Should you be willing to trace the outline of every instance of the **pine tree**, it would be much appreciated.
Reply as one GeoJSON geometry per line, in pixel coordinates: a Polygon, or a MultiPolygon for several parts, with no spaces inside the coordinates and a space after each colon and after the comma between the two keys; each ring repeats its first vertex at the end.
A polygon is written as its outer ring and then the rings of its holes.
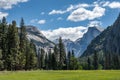
{"type": "Polygon", "coordinates": [[[62,41],[62,38],[60,36],[59,41],[59,50],[60,58],[59,62],[60,60],[59,65],[60,63],[59,67],[60,65],[60,69],[65,69],[66,65],[66,54],[64,45],[62,41]]]}
{"type": "Polygon", "coordinates": [[[26,29],[23,18],[21,19],[20,28],[20,50],[24,55],[26,52],[26,39],[27,41],[26,33],[26,29]]]}
{"type": "Polygon", "coordinates": [[[79,64],[77,58],[75,58],[74,51],[72,49],[72,54],[70,58],[70,64],[69,69],[71,70],[75,70],[79,68],[79,64]]]}
{"type": "Polygon", "coordinates": [[[95,52],[93,57],[94,59],[93,66],[94,64],[94,69],[97,70],[98,68],[99,63],[98,62],[98,56],[96,52],[95,52]]]}
{"type": "Polygon", "coordinates": [[[4,67],[6,70],[6,63],[7,49],[7,24],[6,19],[7,18],[3,17],[1,25],[0,36],[1,34],[1,39],[0,43],[2,51],[2,58],[4,61],[4,67]]]}
{"type": "Polygon", "coordinates": [[[38,61],[38,68],[41,69],[41,58],[40,60],[41,54],[41,49],[39,47],[38,53],[38,57],[37,55],[38,61]]]}
{"type": "Polygon", "coordinates": [[[25,65],[25,62],[26,58],[25,60],[26,50],[26,46],[27,38],[26,33],[27,35],[26,30],[26,28],[24,23],[24,19],[22,18],[21,17],[20,28],[20,34],[19,32],[20,40],[20,52],[21,60],[22,60],[21,63],[21,67],[22,69],[25,65]],[[22,58],[23,58],[24,59],[22,59],[22,58]]]}
{"type": "Polygon", "coordinates": [[[45,69],[48,70],[48,56],[46,52],[45,59],[45,69]]]}
{"type": "Polygon", "coordinates": [[[75,57],[74,50],[72,50],[72,57],[75,57]]]}
{"type": "Polygon", "coordinates": [[[48,66],[49,70],[53,69],[52,62],[52,53],[50,48],[48,55],[48,66]]]}
{"type": "Polygon", "coordinates": [[[68,67],[67,65],[69,71],[71,62],[72,55],[71,57],[71,52],[69,50],[68,55],[68,62],[67,60],[68,64],[68,67]]]}
{"type": "Polygon", "coordinates": [[[106,53],[105,55],[104,65],[104,69],[108,69],[109,66],[108,61],[108,57],[106,53]]]}
{"type": "Polygon", "coordinates": [[[7,35],[8,41],[7,40],[8,44],[8,49],[7,53],[8,51],[7,58],[7,64],[8,68],[6,69],[12,70],[16,70],[18,66],[19,62],[20,62],[18,56],[19,58],[18,54],[19,56],[19,41],[18,32],[18,28],[16,26],[16,22],[14,21],[13,20],[12,25],[9,26],[9,30],[7,35]]]}
{"type": "Polygon", "coordinates": [[[44,49],[41,49],[40,58],[40,62],[42,70],[44,67],[44,58],[45,54],[44,56],[45,52],[44,49]]]}
{"type": "Polygon", "coordinates": [[[2,24],[0,20],[0,69],[1,71],[4,67],[3,61],[2,57],[3,59],[2,50],[2,24]]]}
{"type": "Polygon", "coordinates": [[[79,68],[79,64],[77,58],[73,57],[72,56],[70,66],[70,70],[77,70],[79,68]]]}
{"type": "Polygon", "coordinates": [[[92,65],[90,57],[89,56],[87,61],[88,65],[88,70],[92,69],[91,68],[91,64],[92,65]]]}
{"type": "Polygon", "coordinates": [[[25,70],[29,70],[34,69],[37,67],[37,58],[35,48],[35,44],[34,46],[33,42],[29,42],[28,40],[27,45],[27,49],[26,47],[27,52],[26,53],[26,57],[25,70]]]}
{"type": "Polygon", "coordinates": [[[2,49],[2,24],[0,20],[0,49],[2,49]]]}
{"type": "Polygon", "coordinates": [[[13,34],[12,25],[10,24],[8,28],[7,39],[7,46],[8,44],[7,49],[7,57],[6,62],[7,66],[7,70],[12,70],[12,64],[11,66],[12,61],[12,57],[11,54],[12,56],[11,49],[11,43],[13,43],[12,39],[13,40],[13,34]],[[12,35],[10,35],[11,33],[12,35]]]}
{"type": "Polygon", "coordinates": [[[16,69],[20,70],[23,70],[25,67],[26,58],[25,55],[22,55],[24,54],[19,51],[18,56],[18,62],[19,60],[18,64],[18,68],[16,69]]]}
{"type": "Polygon", "coordinates": [[[52,68],[53,70],[57,70],[57,63],[55,55],[55,53],[53,53],[52,56],[52,68]]]}
{"type": "Polygon", "coordinates": [[[37,61],[36,50],[35,46],[32,41],[31,43],[30,41],[30,54],[28,55],[30,55],[29,59],[30,65],[30,69],[35,69],[37,65],[37,61]]]}
{"type": "Polygon", "coordinates": [[[4,66],[2,58],[2,50],[0,48],[0,71],[3,70],[4,66]]]}
{"type": "Polygon", "coordinates": [[[60,68],[58,68],[59,66],[59,57],[57,45],[55,45],[54,49],[53,58],[54,64],[53,62],[54,66],[54,70],[55,68],[56,70],[60,68]]]}
{"type": "Polygon", "coordinates": [[[114,54],[113,57],[113,61],[114,65],[113,68],[116,69],[120,69],[120,65],[119,56],[118,54],[114,54]]]}
{"type": "Polygon", "coordinates": [[[25,70],[29,70],[30,69],[29,66],[30,68],[30,63],[29,58],[30,60],[30,53],[29,55],[30,51],[30,43],[27,39],[26,44],[26,48],[25,61],[25,70]]]}

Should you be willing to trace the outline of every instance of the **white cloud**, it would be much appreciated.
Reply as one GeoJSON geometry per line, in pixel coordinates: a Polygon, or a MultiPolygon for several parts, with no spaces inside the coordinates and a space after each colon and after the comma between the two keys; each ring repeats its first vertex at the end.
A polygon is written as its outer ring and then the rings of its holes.
{"type": "Polygon", "coordinates": [[[49,15],[60,14],[64,14],[68,12],[70,13],[70,14],[67,19],[68,20],[76,22],[81,21],[87,20],[91,20],[102,17],[104,14],[105,16],[106,7],[108,7],[112,9],[119,8],[120,8],[120,2],[118,1],[109,1],[101,0],[97,0],[91,4],[86,4],[86,3],[75,5],[71,5],[67,8],[64,10],[58,9],[60,10],[51,10],[53,11],[49,12],[49,15]],[[92,9],[94,10],[91,10],[92,9]]]}
{"type": "Polygon", "coordinates": [[[105,13],[105,8],[99,7],[100,6],[96,6],[92,9],[94,10],[88,10],[84,8],[78,8],[78,9],[73,11],[68,17],[67,20],[74,21],[75,22],[87,20],[92,20],[96,18],[102,17],[105,13]]]}
{"type": "Polygon", "coordinates": [[[89,7],[89,5],[84,3],[82,4],[75,5],[71,5],[65,10],[51,10],[53,11],[49,12],[49,15],[58,14],[63,14],[71,11],[78,8],[82,8],[89,7]]]}
{"type": "Polygon", "coordinates": [[[7,9],[11,9],[13,5],[17,5],[19,3],[27,2],[29,0],[0,0],[0,8],[7,9]]]}
{"type": "Polygon", "coordinates": [[[120,8],[120,2],[111,2],[113,3],[109,3],[108,6],[111,8],[120,8]]]}
{"type": "Polygon", "coordinates": [[[38,24],[45,24],[46,22],[46,20],[40,20],[39,19],[38,24]]]}
{"type": "Polygon", "coordinates": [[[87,29],[87,27],[80,26],[78,27],[72,27],[64,28],[60,28],[53,30],[42,31],[42,32],[48,39],[53,40],[58,39],[60,36],[64,39],[72,39],[70,40],[74,41],[79,38],[83,36],[84,33],[87,29]]]}
{"type": "Polygon", "coordinates": [[[111,3],[108,1],[104,2],[106,1],[102,1],[101,4],[104,8],[105,7],[109,5],[111,3]]]}
{"type": "Polygon", "coordinates": [[[6,13],[0,12],[0,19],[4,18],[2,17],[7,17],[8,15],[8,13],[6,13]]]}
{"type": "Polygon", "coordinates": [[[95,27],[93,26],[98,27],[99,27],[103,24],[102,23],[101,21],[90,21],[90,24],[89,22],[88,27],[95,27]]]}
{"type": "Polygon", "coordinates": [[[53,11],[49,12],[49,15],[58,14],[64,14],[65,12],[66,11],[58,10],[51,10],[53,11]]]}
{"type": "Polygon", "coordinates": [[[110,1],[112,2],[108,1],[98,1],[94,3],[96,4],[103,7],[108,7],[112,9],[119,8],[120,8],[120,2],[116,1],[110,1]]]}

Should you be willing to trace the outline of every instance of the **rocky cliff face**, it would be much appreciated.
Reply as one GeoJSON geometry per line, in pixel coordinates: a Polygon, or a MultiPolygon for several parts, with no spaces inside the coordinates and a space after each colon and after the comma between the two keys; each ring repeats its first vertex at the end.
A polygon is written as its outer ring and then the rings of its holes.
{"type": "Polygon", "coordinates": [[[42,34],[40,30],[33,26],[27,26],[26,29],[27,33],[27,37],[28,39],[33,41],[33,42],[36,46],[38,52],[39,47],[40,48],[45,48],[43,49],[47,52],[49,49],[54,47],[54,43],[49,40],[42,34]]]}
{"type": "Polygon", "coordinates": [[[110,26],[106,29],[98,36],[95,38],[87,48],[87,49],[83,54],[82,56],[88,56],[94,53],[94,51],[97,51],[99,54],[99,52],[106,53],[116,54],[120,54],[120,14],[116,20],[113,25],[110,26]]]}
{"type": "Polygon", "coordinates": [[[87,32],[84,34],[82,38],[75,41],[76,51],[77,55],[76,53],[77,56],[81,56],[83,52],[87,49],[87,47],[95,37],[99,35],[99,34],[104,30],[99,28],[99,27],[89,27],[87,32]]]}

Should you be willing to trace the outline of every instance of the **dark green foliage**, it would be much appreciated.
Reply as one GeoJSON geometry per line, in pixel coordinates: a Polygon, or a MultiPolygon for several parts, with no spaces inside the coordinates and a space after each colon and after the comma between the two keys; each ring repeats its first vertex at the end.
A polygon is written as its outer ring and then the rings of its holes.
{"type": "Polygon", "coordinates": [[[70,70],[75,70],[79,69],[79,65],[78,60],[74,57],[72,57],[70,61],[71,61],[70,64],[70,70]]]}
{"type": "Polygon", "coordinates": [[[1,42],[0,40],[0,46],[2,50],[2,58],[4,61],[4,68],[6,68],[6,63],[5,59],[6,61],[7,51],[7,24],[6,19],[7,18],[3,17],[2,22],[0,26],[1,31],[0,29],[0,34],[1,38],[0,36],[1,40],[0,38],[1,42]]]}
{"type": "Polygon", "coordinates": [[[50,48],[48,55],[48,66],[49,70],[52,70],[53,66],[52,65],[52,53],[50,48]]]}
{"type": "Polygon", "coordinates": [[[87,61],[88,65],[88,70],[91,70],[92,68],[92,62],[89,56],[87,61]]]}
{"type": "Polygon", "coordinates": [[[52,68],[53,70],[57,70],[57,66],[58,62],[57,64],[56,54],[54,52],[52,55],[52,68]]]}
{"type": "Polygon", "coordinates": [[[30,65],[30,69],[35,69],[37,65],[37,58],[36,53],[35,46],[31,41],[30,44],[30,48],[29,57],[30,55],[29,59],[30,65]]]}
{"type": "Polygon", "coordinates": [[[40,54],[40,48],[38,51],[38,57],[37,55],[38,61],[38,68],[41,69],[41,59],[40,61],[41,54],[40,56],[41,52],[40,54]]]}
{"type": "Polygon", "coordinates": [[[44,66],[44,61],[45,53],[44,49],[41,49],[41,54],[40,58],[41,64],[41,68],[45,67],[44,66]]]}
{"type": "Polygon", "coordinates": [[[68,59],[67,63],[68,61],[67,66],[68,71],[70,69],[71,59],[72,55],[71,57],[71,52],[69,50],[68,55],[68,59]]]}
{"type": "Polygon", "coordinates": [[[14,70],[33,69],[36,67],[36,54],[35,47],[32,42],[28,41],[26,35],[26,30],[24,25],[24,21],[22,18],[21,23],[20,31],[18,31],[18,27],[16,25],[16,21],[12,21],[12,24],[7,25],[6,18],[4,17],[3,16],[2,23],[0,23],[0,70],[14,70]],[[27,49],[28,51],[25,50],[27,49]],[[29,64],[29,68],[28,66],[29,64]]]}
{"type": "Polygon", "coordinates": [[[74,50],[72,50],[72,57],[75,57],[74,50]]]}
{"type": "Polygon", "coordinates": [[[19,62],[18,58],[19,60],[18,56],[19,58],[18,54],[19,56],[19,41],[18,30],[16,26],[16,22],[14,21],[13,20],[12,25],[9,26],[9,29],[7,37],[8,37],[8,49],[7,53],[8,51],[7,60],[7,66],[9,67],[10,64],[10,68],[6,68],[9,70],[17,70],[17,67],[19,62]],[[12,34],[9,34],[10,33],[12,34]]]}
{"type": "Polygon", "coordinates": [[[117,54],[113,54],[107,53],[109,54],[105,54],[105,60],[104,65],[105,69],[120,69],[120,58],[119,60],[120,56],[117,54]]]}
{"type": "Polygon", "coordinates": [[[45,59],[45,69],[48,70],[48,56],[46,52],[45,59]]]}
{"type": "Polygon", "coordinates": [[[118,54],[114,54],[113,57],[113,69],[120,69],[120,61],[119,57],[120,57],[118,54]]]}
{"type": "Polygon", "coordinates": [[[55,44],[53,56],[54,60],[53,58],[54,64],[54,69],[57,70],[59,69],[59,56],[57,44],[56,46],[55,44]]]}
{"type": "Polygon", "coordinates": [[[111,60],[112,62],[111,58],[112,58],[110,53],[106,53],[105,56],[105,61],[104,66],[105,64],[104,68],[107,69],[111,69],[112,64],[111,66],[112,63],[111,60]]]}
{"type": "Polygon", "coordinates": [[[98,68],[99,63],[98,60],[98,55],[95,51],[94,53],[93,60],[94,69],[97,70],[98,68]]]}
{"type": "Polygon", "coordinates": [[[2,50],[0,50],[0,70],[3,70],[4,68],[4,66],[2,58],[2,50]]]}
{"type": "Polygon", "coordinates": [[[37,67],[37,58],[35,49],[35,45],[31,42],[27,42],[27,46],[26,51],[27,49],[26,56],[26,61],[25,66],[25,70],[29,70],[34,69],[37,67]]]}
{"type": "Polygon", "coordinates": [[[68,57],[67,61],[68,59],[67,64],[67,69],[70,70],[74,70],[79,69],[79,65],[80,66],[77,59],[76,57],[75,59],[74,52],[72,49],[72,55],[70,51],[68,52],[68,56],[66,57],[68,57]]]}
{"type": "Polygon", "coordinates": [[[21,19],[20,30],[20,51],[23,53],[25,53],[26,49],[26,39],[27,41],[26,32],[26,28],[25,27],[23,18],[21,19]]]}
{"type": "Polygon", "coordinates": [[[20,52],[21,60],[21,66],[22,64],[21,69],[24,68],[24,67],[26,63],[26,58],[25,60],[27,52],[26,50],[27,48],[27,40],[26,33],[27,35],[26,30],[26,29],[23,18],[22,17],[20,24],[20,30],[19,34],[20,38],[20,45],[19,43],[20,50],[19,48],[20,52]]]}

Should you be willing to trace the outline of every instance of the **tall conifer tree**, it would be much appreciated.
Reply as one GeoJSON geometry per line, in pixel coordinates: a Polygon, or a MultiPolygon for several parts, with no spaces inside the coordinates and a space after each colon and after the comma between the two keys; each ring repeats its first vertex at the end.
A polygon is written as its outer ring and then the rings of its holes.
{"type": "Polygon", "coordinates": [[[59,64],[60,68],[60,69],[64,69],[66,66],[66,54],[64,45],[62,41],[62,38],[60,36],[59,41],[59,49],[60,59],[60,63],[59,61],[60,65],[59,64]]]}
{"type": "Polygon", "coordinates": [[[99,63],[98,60],[98,53],[97,55],[96,50],[93,57],[94,57],[94,62],[93,63],[95,71],[96,69],[97,71],[99,63]]]}

